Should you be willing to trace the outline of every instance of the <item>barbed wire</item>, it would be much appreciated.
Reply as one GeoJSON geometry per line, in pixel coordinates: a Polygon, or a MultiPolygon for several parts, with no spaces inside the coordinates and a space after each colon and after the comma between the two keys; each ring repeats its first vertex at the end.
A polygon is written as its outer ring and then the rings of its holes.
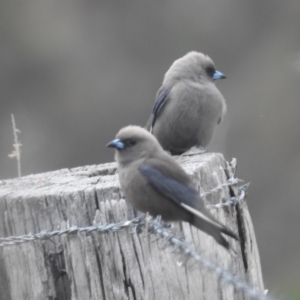
{"type": "MultiPolygon", "coordinates": [[[[80,228],[73,226],[64,230],[60,230],[50,231],[45,230],[39,233],[35,234],[31,234],[19,236],[12,236],[8,237],[0,238],[0,247],[12,246],[18,244],[36,240],[46,240],[51,238],[55,236],[60,236],[66,234],[79,234],[84,232],[88,233],[90,232],[97,231],[102,233],[109,232],[119,231],[128,227],[132,226],[136,226],[138,218],[130,221],[122,222],[114,224],[107,224],[99,226],[94,224],[93,226],[86,227],[80,228]]],[[[221,208],[227,206],[235,205],[244,199],[246,194],[246,190],[250,183],[243,185],[238,188],[238,196],[230,198],[227,202],[218,204],[210,205],[206,206],[210,209],[216,209],[221,208]]],[[[214,192],[218,191],[227,186],[231,186],[241,181],[240,179],[231,177],[226,183],[219,185],[211,190],[210,192],[206,192],[201,194],[202,197],[214,192]]]]}
{"type": "Polygon", "coordinates": [[[46,240],[50,239],[55,236],[59,236],[67,234],[68,235],[73,235],[83,233],[90,233],[95,231],[102,233],[115,232],[120,231],[126,228],[131,227],[137,226],[140,222],[139,217],[134,219],[122,222],[117,223],[113,223],[101,225],[96,225],[85,227],[80,228],[80,227],[73,226],[69,228],[62,230],[49,231],[45,230],[40,232],[41,233],[16,236],[5,237],[0,238],[0,247],[11,246],[32,241],[39,240],[46,240]]]}
{"type": "Polygon", "coordinates": [[[230,206],[233,206],[240,202],[241,202],[245,199],[246,195],[246,191],[248,188],[250,184],[251,183],[248,183],[243,185],[238,188],[238,195],[234,197],[232,197],[227,201],[223,203],[216,204],[210,205],[205,206],[210,209],[217,209],[230,206]]]}
{"type": "MultiPolygon", "coordinates": [[[[188,243],[181,237],[177,236],[170,232],[170,227],[163,226],[159,218],[153,219],[148,217],[148,230],[149,234],[153,234],[165,240],[165,245],[173,246],[188,258],[192,258],[202,266],[206,267],[210,271],[211,271],[226,282],[233,285],[238,290],[242,291],[247,295],[256,300],[270,300],[274,299],[261,294],[244,281],[218,266],[202,256],[198,253],[190,248],[188,243]]],[[[48,231],[43,231],[37,234],[31,234],[20,236],[0,238],[0,247],[10,246],[37,240],[47,240],[55,236],[68,235],[80,235],[80,233],[87,233],[95,232],[104,233],[121,231],[128,228],[133,229],[132,232],[136,232],[138,227],[140,229],[145,226],[146,222],[145,217],[141,216],[133,219],[122,222],[91,226],[79,228],[74,226],[64,230],[48,231]]]]}
{"type": "Polygon", "coordinates": [[[234,185],[238,183],[238,182],[242,182],[243,180],[237,178],[231,177],[224,183],[217,186],[209,191],[205,192],[200,194],[200,196],[204,198],[205,197],[213,193],[220,191],[225,187],[233,186],[234,185]]]}

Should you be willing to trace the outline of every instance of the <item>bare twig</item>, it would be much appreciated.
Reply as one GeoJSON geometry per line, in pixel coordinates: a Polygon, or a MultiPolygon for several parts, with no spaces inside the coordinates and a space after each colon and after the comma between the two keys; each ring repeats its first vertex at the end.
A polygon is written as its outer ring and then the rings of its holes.
{"type": "Polygon", "coordinates": [[[15,121],[14,116],[15,115],[11,114],[13,128],[14,138],[14,143],[13,145],[14,149],[8,156],[11,158],[16,158],[17,162],[18,170],[18,177],[21,177],[21,148],[22,144],[20,143],[18,139],[18,135],[21,131],[18,129],[17,129],[15,121]]]}

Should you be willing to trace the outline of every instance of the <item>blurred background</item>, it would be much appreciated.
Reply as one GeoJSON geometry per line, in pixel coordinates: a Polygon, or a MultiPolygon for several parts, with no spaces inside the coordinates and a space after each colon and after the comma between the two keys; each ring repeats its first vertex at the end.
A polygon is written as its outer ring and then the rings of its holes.
{"type": "Polygon", "coordinates": [[[227,101],[228,112],[222,125],[218,127],[209,151],[222,152],[228,161],[235,156],[238,161],[237,176],[251,183],[247,200],[253,220],[261,256],[265,285],[276,297],[286,295],[293,299],[300,299],[300,201],[299,197],[300,177],[300,117],[300,0],[288,0],[240,1],[236,0],[152,1],[141,3],[137,1],[0,1],[0,87],[1,91],[0,128],[0,179],[17,177],[17,163],[7,155],[13,150],[13,135],[11,121],[11,112],[15,117],[17,126],[21,131],[20,138],[22,145],[22,175],[113,161],[113,152],[105,146],[121,127],[130,124],[144,125],[151,112],[156,92],[160,86],[163,76],[173,61],[191,50],[201,51],[212,57],[218,69],[226,74],[228,78],[216,83],[227,101]]]}

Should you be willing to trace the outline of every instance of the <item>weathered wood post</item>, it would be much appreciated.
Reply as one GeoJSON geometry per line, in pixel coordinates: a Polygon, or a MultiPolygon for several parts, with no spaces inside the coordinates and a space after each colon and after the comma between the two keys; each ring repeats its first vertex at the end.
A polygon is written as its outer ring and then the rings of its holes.
{"type": "MultiPolygon", "coordinates": [[[[250,299],[244,293],[230,284],[223,283],[216,274],[197,264],[191,259],[184,263],[184,256],[174,253],[172,248],[163,247],[163,241],[152,235],[147,240],[143,233],[133,232],[129,229],[112,233],[82,233],[75,235],[67,234],[40,241],[32,241],[4,247],[4,237],[39,233],[44,230],[55,231],[75,226],[80,227],[90,226],[94,223],[115,223],[132,219],[136,215],[132,208],[125,202],[119,187],[115,162],[101,165],[83,167],[27,176],[21,178],[0,181],[0,260],[0,300],[34,299],[76,299],[80,300],[93,299],[144,299],[144,286],[146,280],[148,299],[250,299]],[[148,250],[147,277],[145,271],[144,248],[148,250]]],[[[238,255],[233,257],[210,237],[185,223],[176,225],[177,232],[185,237],[187,241],[191,241],[190,246],[212,262],[252,285],[257,291],[263,293],[263,283],[259,255],[252,223],[245,200],[237,205],[213,210],[212,212],[219,220],[238,233],[241,239],[241,243],[229,240],[238,255]]],[[[192,177],[196,187],[203,193],[223,184],[223,186],[206,196],[207,204],[215,204],[227,201],[231,197],[238,194],[236,186],[225,186],[226,181],[235,175],[235,166],[226,162],[221,154],[209,153],[203,155],[176,158],[192,177]]]]}

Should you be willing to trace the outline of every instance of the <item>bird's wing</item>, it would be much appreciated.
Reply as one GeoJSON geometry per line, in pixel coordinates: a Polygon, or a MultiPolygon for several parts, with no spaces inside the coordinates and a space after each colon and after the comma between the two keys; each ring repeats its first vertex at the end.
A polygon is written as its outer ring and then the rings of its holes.
{"type": "Polygon", "coordinates": [[[199,197],[198,192],[191,186],[180,182],[180,181],[165,174],[155,166],[148,164],[142,164],[139,168],[139,170],[146,179],[149,184],[159,193],[164,196],[175,204],[206,222],[210,223],[214,226],[223,229],[223,226],[213,219],[207,214],[205,209],[204,204],[199,197]]]}
{"type": "Polygon", "coordinates": [[[162,87],[164,88],[161,88],[156,99],[152,112],[151,117],[150,132],[151,134],[158,115],[162,107],[163,107],[167,100],[169,94],[172,88],[173,87],[166,87],[168,88],[162,87]]]}

